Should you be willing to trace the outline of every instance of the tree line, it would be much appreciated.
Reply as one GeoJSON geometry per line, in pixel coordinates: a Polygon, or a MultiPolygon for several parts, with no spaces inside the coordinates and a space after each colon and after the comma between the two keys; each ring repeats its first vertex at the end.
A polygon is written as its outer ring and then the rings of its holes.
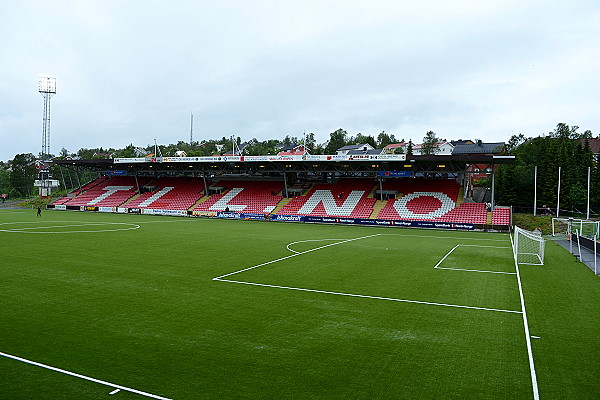
{"type": "Polygon", "coordinates": [[[515,156],[515,163],[500,165],[496,172],[495,180],[497,204],[519,206],[532,209],[535,195],[535,169],[537,165],[537,204],[539,208],[546,206],[554,209],[559,205],[561,209],[585,213],[588,199],[588,167],[591,173],[590,209],[600,212],[600,164],[595,158],[589,143],[593,133],[588,130],[582,133],[578,133],[579,126],[570,126],[564,123],[559,123],[554,130],[543,136],[528,138],[521,134],[512,136],[507,145],[507,154],[515,156]],[[560,205],[558,191],[559,181],[559,166],[560,168],[560,205]]]}

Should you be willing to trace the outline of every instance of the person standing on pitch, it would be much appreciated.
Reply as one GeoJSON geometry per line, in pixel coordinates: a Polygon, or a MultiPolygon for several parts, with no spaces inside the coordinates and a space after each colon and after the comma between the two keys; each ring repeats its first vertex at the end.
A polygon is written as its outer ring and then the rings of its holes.
{"type": "Polygon", "coordinates": [[[37,212],[37,217],[41,217],[41,209],[38,205],[37,212]]]}

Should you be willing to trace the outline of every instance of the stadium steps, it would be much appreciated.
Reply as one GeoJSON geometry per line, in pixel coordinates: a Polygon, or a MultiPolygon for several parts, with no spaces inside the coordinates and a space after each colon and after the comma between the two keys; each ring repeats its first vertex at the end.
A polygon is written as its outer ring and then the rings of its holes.
{"type": "Polygon", "coordinates": [[[127,205],[127,204],[136,199],[140,196],[142,195],[139,193],[135,195],[130,198],[120,206],[122,207],[126,207],[127,205]]]}
{"type": "Polygon", "coordinates": [[[375,185],[373,187],[366,197],[369,198],[374,198],[375,196],[375,191],[376,191],[378,187],[379,186],[375,185]]]}
{"type": "Polygon", "coordinates": [[[369,217],[369,219],[376,219],[378,216],[381,210],[386,206],[387,202],[387,200],[376,200],[376,201],[373,207],[373,211],[369,217]]]}
{"type": "Polygon", "coordinates": [[[271,212],[271,214],[275,214],[279,212],[279,210],[289,203],[292,199],[293,198],[283,198],[271,212]]]}
{"type": "Polygon", "coordinates": [[[460,185],[458,195],[457,197],[456,206],[458,206],[464,202],[464,187],[460,185]]]}
{"type": "Polygon", "coordinates": [[[492,223],[492,212],[487,212],[487,215],[486,224],[491,225],[492,223]]]}
{"type": "Polygon", "coordinates": [[[192,210],[197,206],[202,203],[206,201],[211,197],[209,196],[204,195],[189,208],[188,209],[188,210],[192,210]]]}

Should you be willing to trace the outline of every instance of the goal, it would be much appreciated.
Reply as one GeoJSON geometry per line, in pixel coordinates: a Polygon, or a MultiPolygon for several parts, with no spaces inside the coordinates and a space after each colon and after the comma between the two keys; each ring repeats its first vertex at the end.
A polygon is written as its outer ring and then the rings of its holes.
{"type": "Polygon", "coordinates": [[[600,221],[586,220],[570,218],[552,218],[552,236],[565,236],[570,239],[570,234],[576,231],[582,236],[585,236],[591,238],[595,236],[600,238],[600,221]]]}
{"type": "Polygon", "coordinates": [[[513,250],[515,259],[518,264],[539,265],[544,265],[544,255],[545,241],[541,234],[542,233],[528,231],[515,226],[514,235],[513,250]]]}

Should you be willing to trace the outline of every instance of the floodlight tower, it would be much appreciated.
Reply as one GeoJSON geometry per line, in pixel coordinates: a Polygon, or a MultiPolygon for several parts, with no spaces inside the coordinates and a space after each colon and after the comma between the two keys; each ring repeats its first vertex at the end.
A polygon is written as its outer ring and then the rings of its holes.
{"type": "Polygon", "coordinates": [[[41,162],[48,161],[50,153],[50,100],[52,96],[56,94],[56,78],[53,76],[41,75],[39,82],[39,93],[43,96],[44,100],[43,123],[42,143],[41,162]]]}
{"type": "Polygon", "coordinates": [[[39,80],[39,92],[44,98],[43,122],[42,139],[42,147],[40,155],[40,166],[38,180],[35,185],[39,187],[39,194],[44,197],[50,195],[51,187],[57,187],[56,182],[50,180],[51,178],[47,163],[50,159],[50,100],[53,95],[56,94],[56,79],[54,76],[42,75],[39,80]]]}

